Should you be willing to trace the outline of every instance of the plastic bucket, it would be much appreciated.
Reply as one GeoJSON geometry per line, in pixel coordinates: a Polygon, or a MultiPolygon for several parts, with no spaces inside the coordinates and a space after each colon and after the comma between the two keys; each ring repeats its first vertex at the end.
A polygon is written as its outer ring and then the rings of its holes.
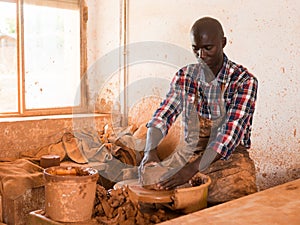
{"type": "Polygon", "coordinates": [[[209,176],[202,174],[198,173],[198,175],[202,180],[202,184],[198,186],[183,188],[179,188],[174,190],[174,195],[172,198],[174,202],[173,203],[172,209],[180,210],[181,211],[186,214],[194,212],[207,207],[208,188],[211,183],[211,180],[209,176]]]}
{"type": "Polygon", "coordinates": [[[45,210],[46,216],[55,221],[64,222],[79,222],[91,219],[93,210],[96,191],[96,186],[98,178],[98,171],[92,168],[80,167],[72,167],[70,166],[66,167],[59,166],[55,167],[50,167],[44,170],[44,176],[46,181],[45,186],[45,210]]]}

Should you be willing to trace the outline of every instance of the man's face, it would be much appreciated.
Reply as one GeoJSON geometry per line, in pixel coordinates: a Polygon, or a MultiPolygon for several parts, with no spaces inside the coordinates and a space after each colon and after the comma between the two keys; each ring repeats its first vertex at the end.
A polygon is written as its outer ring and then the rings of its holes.
{"type": "Polygon", "coordinates": [[[202,31],[196,33],[193,31],[191,31],[191,42],[193,51],[197,59],[200,58],[205,62],[215,75],[217,74],[222,66],[223,62],[223,49],[226,43],[226,39],[225,37],[221,37],[218,33],[211,31],[202,30],[202,31]]]}

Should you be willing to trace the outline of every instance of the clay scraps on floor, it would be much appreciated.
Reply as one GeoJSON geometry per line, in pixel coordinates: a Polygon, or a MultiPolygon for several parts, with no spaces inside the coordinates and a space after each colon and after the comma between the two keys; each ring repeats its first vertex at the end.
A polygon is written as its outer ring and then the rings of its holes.
{"type": "Polygon", "coordinates": [[[96,191],[96,196],[95,205],[93,213],[93,217],[101,224],[128,225],[145,225],[156,224],[173,218],[179,216],[175,212],[170,214],[167,210],[150,204],[148,205],[136,204],[131,201],[128,194],[128,188],[126,187],[115,189],[106,190],[105,188],[98,184],[96,191]]]}

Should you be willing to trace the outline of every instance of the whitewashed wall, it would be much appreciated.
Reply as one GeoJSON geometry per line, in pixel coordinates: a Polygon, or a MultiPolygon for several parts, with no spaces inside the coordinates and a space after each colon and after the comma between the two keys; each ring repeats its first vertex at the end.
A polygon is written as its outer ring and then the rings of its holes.
{"type": "MultiPolygon", "coordinates": [[[[300,177],[300,108],[298,104],[300,97],[298,90],[300,79],[299,59],[300,55],[300,1],[294,0],[277,1],[269,0],[256,1],[234,0],[128,0],[126,21],[127,29],[125,34],[121,24],[124,22],[122,1],[100,0],[88,0],[89,12],[89,29],[88,38],[90,67],[96,70],[97,75],[90,75],[90,94],[94,105],[102,99],[102,106],[109,99],[113,102],[117,91],[122,93],[124,81],[122,75],[126,75],[125,84],[128,88],[127,97],[129,111],[140,102],[151,95],[162,96],[168,88],[167,84],[178,67],[194,60],[190,52],[189,31],[192,24],[195,20],[203,16],[211,16],[219,19],[223,25],[228,41],[225,51],[230,59],[247,67],[259,79],[259,89],[256,113],[254,120],[253,144],[251,155],[255,161],[257,170],[258,186],[263,189],[295,179],[300,177]],[[129,64],[126,70],[117,71],[107,70],[112,75],[108,77],[102,62],[100,68],[95,67],[95,62],[104,61],[105,55],[110,55],[115,60],[108,60],[109,67],[115,68],[114,63],[122,67],[123,51],[118,50],[122,43],[125,37],[129,46],[126,56],[129,64]],[[120,53],[119,57],[114,55],[116,50],[120,53]],[[100,98],[94,97],[101,92],[100,98]],[[156,53],[156,60],[152,59],[156,53]]],[[[149,106],[144,113],[149,114],[154,106],[149,106]]],[[[99,105],[100,111],[104,111],[108,109],[99,105]]]]}

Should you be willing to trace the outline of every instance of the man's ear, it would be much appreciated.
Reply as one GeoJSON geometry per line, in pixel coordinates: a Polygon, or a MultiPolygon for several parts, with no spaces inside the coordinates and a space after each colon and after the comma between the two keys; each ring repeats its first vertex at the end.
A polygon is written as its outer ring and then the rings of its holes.
{"type": "Polygon", "coordinates": [[[226,46],[227,42],[227,38],[225,37],[223,37],[222,40],[222,47],[224,48],[226,46]]]}

